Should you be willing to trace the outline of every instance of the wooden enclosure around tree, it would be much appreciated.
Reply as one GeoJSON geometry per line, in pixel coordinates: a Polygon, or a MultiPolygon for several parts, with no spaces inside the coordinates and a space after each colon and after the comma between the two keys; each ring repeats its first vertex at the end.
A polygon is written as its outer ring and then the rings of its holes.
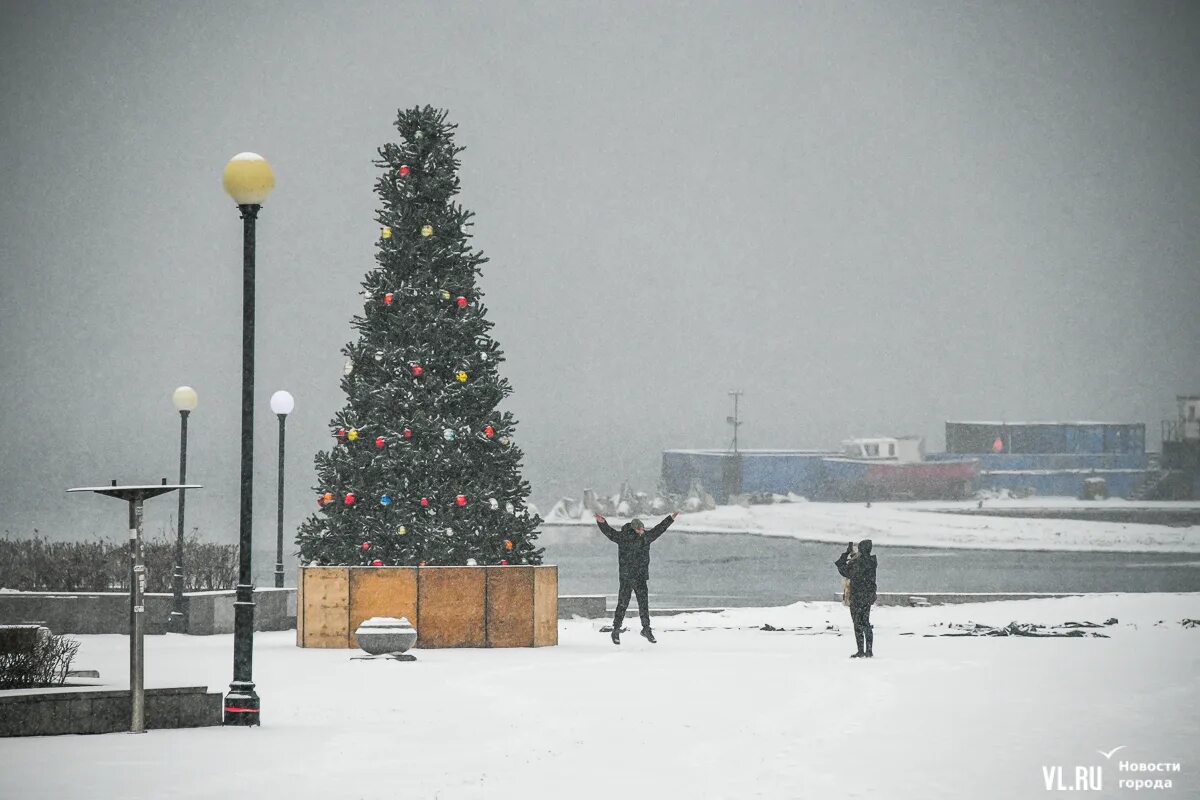
{"type": "Polygon", "coordinates": [[[417,648],[482,647],[535,647],[557,645],[557,566],[384,567],[301,567],[297,605],[297,646],[321,648],[358,648],[354,632],[363,621],[375,616],[407,617],[418,631],[417,648]]]}

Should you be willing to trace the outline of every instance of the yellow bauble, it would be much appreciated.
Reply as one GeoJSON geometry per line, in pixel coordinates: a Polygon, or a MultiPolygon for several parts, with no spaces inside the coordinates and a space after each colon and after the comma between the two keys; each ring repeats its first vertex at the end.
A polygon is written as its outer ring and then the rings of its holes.
{"type": "Polygon", "coordinates": [[[392,231],[390,227],[384,227],[381,232],[381,237],[384,239],[390,239],[392,235],[392,231]]]}
{"type": "Polygon", "coordinates": [[[407,530],[405,526],[402,525],[398,527],[397,532],[398,535],[403,536],[407,534],[407,530]]]}
{"type": "Polygon", "coordinates": [[[352,429],[347,433],[347,438],[351,441],[355,441],[359,435],[357,429],[352,429]]]}
{"type": "Polygon", "coordinates": [[[460,371],[456,373],[456,379],[460,382],[466,382],[468,379],[468,374],[464,371],[460,371]]]}
{"type": "Polygon", "coordinates": [[[433,228],[430,224],[425,224],[421,229],[421,235],[424,237],[428,237],[432,236],[433,232],[433,228]]]}

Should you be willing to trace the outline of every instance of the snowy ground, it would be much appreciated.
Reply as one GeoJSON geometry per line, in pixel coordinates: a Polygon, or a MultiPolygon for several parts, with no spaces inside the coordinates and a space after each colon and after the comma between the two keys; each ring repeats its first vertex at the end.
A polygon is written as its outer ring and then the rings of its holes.
{"type": "MultiPolygon", "coordinates": [[[[875,800],[1015,800],[1046,795],[1044,767],[1062,766],[1069,781],[1077,765],[1103,768],[1101,797],[1145,796],[1116,788],[1121,778],[1171,778],[1174,787],[1150,796],[1200,798],[1200,714],[1200,628],[1184,629],[1179,620],[1200,618],[1200,594],[1112,595],[947,607],[876,609],[878,658],[851,662],[844,607],[821,603],[661,618],[656,647],[629,633],[619,649],[585,619],[560,623],[561,646],[534,650],[419,650],[417,662],[350,661],[351,651],[298,650],[292,633],[257,634],[254,676],[263,700],[265,726],[257,729],[210,729],[0,740],[0,798],[215,798],[220,797],[355,798],[871,798],[875,800]],[[1116,616],[1108,639],[926,638],[949,622],[1100,622],[1116,616]],[[1181,763],[1180,773],[1118,773],[1119,760],[1181,763]],[[808,630],[762,632],[762,624],[808,630]],[[1097,752],[1125,746],[1110,762],[1097,752]]],[[[224,690],[231,675],[231,636],[147,638],[148,685],[198,685],[224,690]]],[[[115,680],[127,670],[127,639],[117,636],[83,636],[78,664],[115,680]]]]}
{"type": "MultiPolygon", "coordinates": [[[[802,501],[772,505],[720,506],[714,510],[680,515],[673,530],[700,533],[745,533],[835,543],[871,538],[878,545],[949,548],[1169,552],[1200,552],[1200,526],[1176,527],[1146,524],[930,513],[936,510],[975,508],[976,502],[920,502],[890,503],[826,503],[802,501]]],[[[1039,498],[1022,500],[987,500],[987,507],[999,509],[1029,509],[1075,507],[1094,509],[1110,504],[1118,508],[1195,508],[1198,504],[1115,501],[1082,503],[1068,498],[1039,498]]],[[[590,517],[583,520],[551,519],[548,524],[594,524],[590,517]]],[[[609,521],[615,524],[625,521],[614,518],[609,521]]]]}

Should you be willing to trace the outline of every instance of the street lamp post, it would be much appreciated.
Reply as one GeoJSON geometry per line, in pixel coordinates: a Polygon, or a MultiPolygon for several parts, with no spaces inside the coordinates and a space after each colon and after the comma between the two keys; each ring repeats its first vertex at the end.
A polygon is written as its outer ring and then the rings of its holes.
{"type": "Polygon", "coordinates": [[[243,223],[243,305],[240,506],[239,533],[239,581],[236,591],[234,645],[234,675],[224,704],[224,725],[260,725],[260,702],[252,677],[254,610],[251,561],[252,533],[254,330],[255,222],[262,203],[274,187],[274,176],[267,161],[255,153],[239,153],[227,164],[223,173],[223,187],[237,204],[243,223]]]}
{"type": "MultiPolygon", "coordinates": [[[[170,616],[169,629],[177,633],[186,633],[186,615],[184,611],[184,565],[185,504],[186,490],[181,488],[178,492],[178,511],[175,562],[173,576],[173,589],[174,599],[173,610],[170,616]]],[[[180,462],[178,483],[181,487],[186,484],[187,423],[189,415],[198,406],[198,395],[190,386],[180,386],[174,392],[172,398],[173,404],[180,415],[180,462]]]]}
{"type": "Polygon", "coordinates": [[[146,570],[142,537],[144,500],[176,490],[203,488],[198,485],[168,485],[163,477],[161,484],[118,486],[116,479],[108,486],[71,488],[67,492],[91,492],[128,501],[129,513],[129,563],[130,567],[129,578],[130,695],[131,714],[130,731],[136,733],[145,733],[144,648],[144,631],[146,570]]]}
{"type": "Polygon", "coordinates": [[[289,392],[281,390],[274,393],[270,400],[271,410],[277,415],[279,422],[278,453],[277,551],[277,556],[275,572],[275,588],[282,588],[284,584],[283,541],[284,468],[285,436],[285,427],[286,417],[294,409],[294,398],[289,392]]]}

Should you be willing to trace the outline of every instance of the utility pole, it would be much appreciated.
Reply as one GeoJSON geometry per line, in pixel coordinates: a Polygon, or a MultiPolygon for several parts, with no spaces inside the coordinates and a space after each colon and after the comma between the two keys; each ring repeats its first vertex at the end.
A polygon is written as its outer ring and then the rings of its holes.
{"type": "Polygon", "coordinates": [[[734,408],[734,412],[732,416],[727,417],[727,422],[733,426],[733,450],[734,454],[738,454],[738,429],[742,423],[739,418],[738,403],[740,396],[744,393],[740,390],[732,390],[727,393],[733,398],[734,408]]]}

